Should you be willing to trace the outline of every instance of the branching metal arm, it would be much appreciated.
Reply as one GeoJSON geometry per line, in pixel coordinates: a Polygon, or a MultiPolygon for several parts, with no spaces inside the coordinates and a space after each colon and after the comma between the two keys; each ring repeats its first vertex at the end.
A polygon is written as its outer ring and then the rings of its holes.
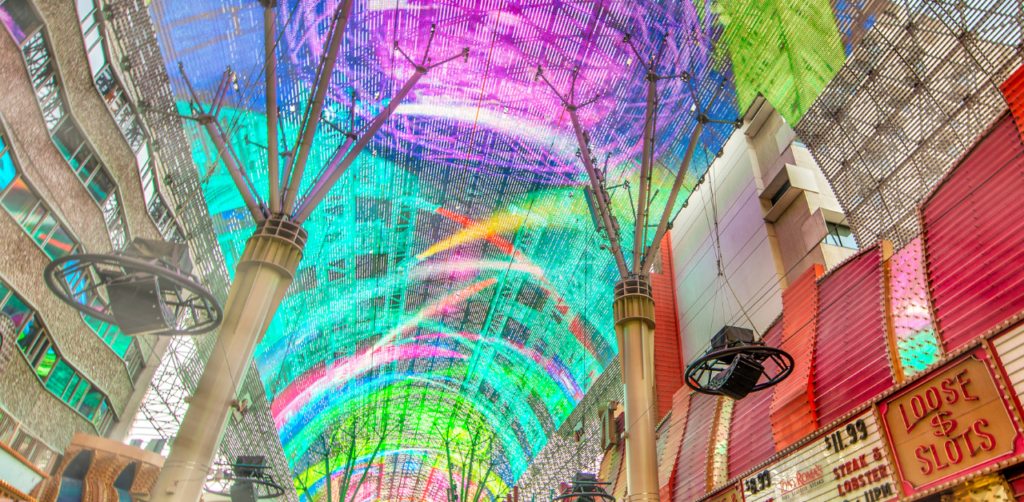
{"type": "MultiPolygon", "coordinates": [[[[622,278],[627,278],[630,273],[619,243],[618,227],[610,210],[607,192],[602,185],[590,155],[588,145],[589,141],[586,134],[583,130],[578,118],[577,111],[580,107],[569,102],[551,83],[544,74],[542,67],[538,66],[538,70],[535,79],[543,79],[546,84],[559,99],[570,115],[580,151],[580,155],[589,177],[591,189],[597,201],[597,210],[604,223],[609,242],[609,246],[622,278]]],[[[587,102],[587,104],[596,101],[597,97],[587,102]]]]}
{"type": "MultiPolygon", "coordinates": [[[[739,127],[739,121],[723,121],[709,119],[705,114],[700,114],[693,132],[685,154],[678,171],[661,217],[651,245],[646,248],[640,269],[642,271],[648,270],[654,257],[660,248],[660,242],[667,230],[675,203],[690,165],[696,147],[707,123],[724,123],[739,127]]],[[[724,80],[709,103],[708,108],[713,106],[725,84],[724,80]]],[[[696,95],[692,95],[695,101],[699,99],[696,95]]]]}
{"type": "Polygon", "coordinates": [[[293,221],[300,224],[306,220],[344,173],[356,159],[373,137],[390,117],[420,79],[430,70],[455,59],[460,58],[468,59],[469,48],[467,46],[457,55],[430,66],[416,66],[416,71],[390,101],[386,107],[366,126],[366,130],[354,143],[351,149],[347,149],[351,143],[347,139],[336,151],[324,173],[314,184],[293,217],[293,221]]]}
{"type": "Polygon", "coordinates": [[[292,163],[293,167],[289,180],[288,188],[285,194],[282,212],[290,213],[294,207],[312,144],[320,118],[336,62],[341,42],[344,37],[345,28],[349,19],[353,0],[344,0],[339,6],[331,36],[323,67],[317,83],[309,115],[306,122],[302,128],[302,134],[298,147],[298,152],[292,163]]]}

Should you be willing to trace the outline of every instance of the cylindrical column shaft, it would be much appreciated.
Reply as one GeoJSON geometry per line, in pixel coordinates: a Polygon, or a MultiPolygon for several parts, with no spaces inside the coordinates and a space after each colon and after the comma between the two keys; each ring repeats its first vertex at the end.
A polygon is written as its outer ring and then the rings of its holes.
{"type": "Polygon", "coordinates": [[[305,232],[296,225],[275,219],[262,223],[248,242],[238,265],[224,310],[224,322],[218,334],[218,340],[206,364],[170,452],[152,493],[151,501],[195,502],[199,500],[235,399],[251,363],[255,347],[266,331],[295,274],[305,241],[305,232]]]}
{"type": "Polygon", "coordinates": [[[654,317],[654,304],[649,285],[645,280],[627,279],[616,284],[615,299],[613,304],[619,349],[620,363],[625,390],[626,461],[628,494],[627,501],[632,502],[649,501],[659,502],[658,468],[655,429],[658,414],[655,405],[654,361],[653,357],[654,317]]]}

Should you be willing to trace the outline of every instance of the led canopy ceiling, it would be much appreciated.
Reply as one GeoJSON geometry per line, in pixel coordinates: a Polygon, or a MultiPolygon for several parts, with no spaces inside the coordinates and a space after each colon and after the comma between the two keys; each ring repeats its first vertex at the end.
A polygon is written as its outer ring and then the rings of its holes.
{"type": "MultiPolygon", "coordinates": [[[[588,181],[579,155],[592,154],[608,181],[613,211],[624,228],[636,221],[629,195],[636,191],[646,104],[643,58],[672,79],[658,85],[650,212],[660,215],[702,108],[709,117],[733,122],[759,93],[769,97],[790,121],[797,121],[844,60],[841,38],[828,2],[555,1],[355,0],[344,37],[296,207],[301,205],[335,150],[388,105],[396,111],[305,223],[310,235],[297,276],[255,358],[300,497],[309,500],[397,500],[503,497],[617,353],[610,303],[618,270],[594,226],[582,188],[588,181]],[[577,102],[597,98],[578,113],[592,150],[581,153],[561,100],[536,78],[538,66],[557,89],[574,89],[577,102]],[[428,71],[401,102],[392,100],[418,65],[460,54],[465,46],[469,55],[428,71]],[[789,23],[784,30],[764,30],[780,18],[789,23]]],[[[150,7],[181,114],[190,115],[190,92],[181,72],[208,107],[227,68],[232,71],[220,123],[257,193],[268,193],[267,134],[263,74],[263,7],[254,0],[155,1],[150,7]]],[[[282,167],[294,149],[339,1],[281,0],[276,22],[282,167]]],[[[229,270],[233,268],[255,225],[201,125],[184,123],[229,270]]],[[[675,207],[678,211],[734,128],[730,123],[706,123],[675,207]]]]}

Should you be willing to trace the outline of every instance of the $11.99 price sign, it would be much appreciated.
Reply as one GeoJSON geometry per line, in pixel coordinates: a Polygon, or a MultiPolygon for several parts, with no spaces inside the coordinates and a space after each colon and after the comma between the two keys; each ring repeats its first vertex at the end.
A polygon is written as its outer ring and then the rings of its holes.
{"type": "Polygon", "coordinates": [[[895,499],[897,495],[895,482],[874,416],[870,410],[832,430],[818,439],[809,443],[768,468],[743,480],[742,484],[747,502],[791,502],[804,501],[823,502],[827,501],[848,502],[883,502],[895,499]]]}

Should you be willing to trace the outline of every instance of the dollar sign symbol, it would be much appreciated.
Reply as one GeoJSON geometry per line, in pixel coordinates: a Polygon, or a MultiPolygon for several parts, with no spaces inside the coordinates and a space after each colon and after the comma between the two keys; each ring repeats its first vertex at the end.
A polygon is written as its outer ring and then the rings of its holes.
{"type": "Polygon", "coordinates": [[[953,419],[944,419],[952,414],[946,411],[938,411],[931,421],[931,425],[940,430],[934,433],[933,435],[949,437],[950,433],[957,428],[957,421],[953,419]]]}

